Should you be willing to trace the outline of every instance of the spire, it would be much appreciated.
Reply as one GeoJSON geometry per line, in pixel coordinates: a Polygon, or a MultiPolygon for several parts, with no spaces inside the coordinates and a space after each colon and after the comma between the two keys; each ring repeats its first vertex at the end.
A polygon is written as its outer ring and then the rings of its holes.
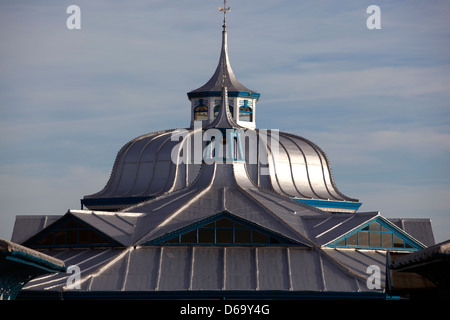
{"type": "Polygon", "coordinates": [[[220,106],[219,113],[214,121],[208,126],[205,128],[243,128],[236,123],[230,113],[228,102],[228,85],[227,79],[230,75],[234,77],[233,70],[231,70],[230,64],[228,60],[227,37],[227,14],[230,10],[230,7],[227,8],[227,0],[223,0],[223,8],[219,7],[219,10],[223,12],[222,49],[220,56],[219,65],[217,66],[217,70],[222,64],[221,76],[222,74],[222,102],[220,106]]]}
{"type": "Polygon", "coordinates": [[[220,94],[223,85],[227,87],[229,92],[244,92],[248,94],[256,93],[246,87],[237,80],[232,69],[230,65],[228,54],[227,36],[226,14],[230,11],[230,7],[226,7],[226,0],[224,0],[224,7],[219,7],[219,9],[224,15],[222,35],[222,44],[219,62],[215,71],[213,75],[207,83],[201,87],[188,93],[188,96],[194,96],[201,93],[209,93],[214,92],[220,94]]]}
{"type": "MultiPolygon", "coordinates": [[[[227,68],[229,65],[228,57],[227,40],[227,36],[226,27],[227,29],[226,20],[226,13],[230,11],[230,7],[226,7],[226,0],[224,0],[224,7],[219,7],[219,11],[222,11],[224,15],[222,37],[222,43],[221,56],[219,61],[222,65],[222,88],[226,86],[225,79],[226,81],[227,76],[226,72],[223,72],[228,69],[227,68]]],[[[232,73],[231,67],[229,68],[231,72],[232,73]]]]}

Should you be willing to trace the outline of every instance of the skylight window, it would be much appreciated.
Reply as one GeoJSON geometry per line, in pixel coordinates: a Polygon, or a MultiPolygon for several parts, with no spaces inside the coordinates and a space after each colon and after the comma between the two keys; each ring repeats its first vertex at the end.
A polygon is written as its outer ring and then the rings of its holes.
{"type": "Polygon", "coordinates": [[[243,106],[241,106],[239,110],[239,120],[241,121],[252,122],[253,120],[253,111],[251,107],[243,106]]]}
{"type": "Polygon", "coordinates": [[[88,226],[73,218],[63,219],[48,228],[47,232],[42,233],[32,238],[25,243],[26,245],[34,248],[57,247],[80,247],[103,246],[107,246],[118,245],[115,242],[88,226]]]}
{"type": "Polygon", "coordinates": [[[339,238],[327,246],[334,247],[368,248],[373,249],[402,250],[410,250],[421,249],[422,247],[411,238],[406,235],[399,232],[385,222],[380,219],[378,219],[352,232],[339,238]]]}
{"type": "Polygon", "coordinates": [[[234,219],[230,216],[226,217],[223,216],[213,221],[209,220],[172,233],[150,242],[146,244],[182,245],[236,245],[251,246],[274,245],[298,245],[298,243],[289,239],[245,222],[234,219]]]}
{"type": "Polygon", "coordinates": [[[208,118],[208,107],[204,105],[201,105],[194,108],[194,120],[198,121],[201,120],[207,120],[208,118]]]}

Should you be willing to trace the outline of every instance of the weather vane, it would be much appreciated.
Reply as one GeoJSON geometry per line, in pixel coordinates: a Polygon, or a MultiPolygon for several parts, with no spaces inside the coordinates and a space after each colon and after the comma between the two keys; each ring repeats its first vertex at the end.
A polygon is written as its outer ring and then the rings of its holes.
{"type": "Polygon", "coordinates": [[[226,26],[226,13],[230,11],[230,7],[227,7],[226,0],[224,0],[224,7],[219,7],[219,11],[222,11],[224,14],[224,29],[226,26]]]}

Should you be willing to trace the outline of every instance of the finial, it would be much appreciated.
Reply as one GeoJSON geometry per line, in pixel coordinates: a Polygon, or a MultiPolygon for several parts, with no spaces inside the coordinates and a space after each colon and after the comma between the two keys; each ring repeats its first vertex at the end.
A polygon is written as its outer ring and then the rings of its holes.
{"type": "Polygon", "coordinates": [[[219,11],[222,11],[224,14],[224,23],[223,27],[225,31],[226,29],[226,13],[230,11],[230,7],[227,7],[226,0],[224,0],[224,7],[219,7],[219,11]]]}

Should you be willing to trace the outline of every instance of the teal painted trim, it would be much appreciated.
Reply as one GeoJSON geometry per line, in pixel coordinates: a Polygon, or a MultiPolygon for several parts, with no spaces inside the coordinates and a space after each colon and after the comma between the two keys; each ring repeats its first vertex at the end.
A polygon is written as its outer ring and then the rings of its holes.
{"type": "Polygon", "coordinates": [[[22,252],[12,252],[10,256],[5,257],[7,260],[26,265],[51,273],[59,272],[66,273],[66,267],[56,265],[50,262],[27,254],[22,252]]]}
{"type": "MultiPolygon", "coordinates": [[[[191,92],[187,93],[189,99],[203,97],[219,97],[223,94],[222,93],[221,91],[209,91],[205,92],[191,92]]],[[[229,91],[228,93],[228,97],[238,97],[254,99],[259,99],[260,97],[260,93],[252,92],[233,91],[229,91]]]]}
{"type": "Polygon", "coordinates": [[[386,300],[395,300],[395,301],[403,299],[399,296],[391,296],[387,295],[386,298],[386,300]]]}
{"type": "Polygon", "coordinates": [[[336,201],[330,200],[326,200],[308,199],[292,198],[296,201],[312,206],[316,207],[335,208],[343,209],[358,210],[362,203],[358,202],[336,201]]]}

